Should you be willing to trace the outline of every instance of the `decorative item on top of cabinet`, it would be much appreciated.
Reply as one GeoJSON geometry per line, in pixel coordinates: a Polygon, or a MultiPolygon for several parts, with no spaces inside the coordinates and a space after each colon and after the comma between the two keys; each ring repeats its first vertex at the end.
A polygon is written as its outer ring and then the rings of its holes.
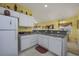
{"type": "Polygon", "coordinates": [[[10,11],[6,10],[4,10],[4,15],[9,16],[10,16],[10,11]]]}
{"type": "Polygon", "coordinates": [[[28,14],[26,10],[26,16],[28,14]]]}
{"type": "Polygon", "coordinates": [[[15,3],[14,8],[14,10],[17,11],[17,7],[15,3]]]}
{"type": "Polygon", "coordinates": [[[22,9],[21,12],[22,13],[23,13],[22,9]]]}
{"type": "Polygon", "coordinates": [[[50,25],[46,26],[47,28],[48,29],[54,29],[54,25],[50,25]]]}
{"type": "Polygon", "coordinates": [[[54,25],[50,25],[50,29],[54,29],[54,25]]]}
{"type": "Polygon", "coordinates": [[[67,22],[69,23],[60,23],[59,26],[66,26],[71,25],[72,27],[72,22],[67,22]]]}
{"type": "Polygon", "coordinates": [[[11,7],[7,6],[8,9],[11,9],[9,8],[11,7]]]}
{"type": "Polygon", "coordinates": [[[29,15],[32,16],[32,14],[29,15]]]}

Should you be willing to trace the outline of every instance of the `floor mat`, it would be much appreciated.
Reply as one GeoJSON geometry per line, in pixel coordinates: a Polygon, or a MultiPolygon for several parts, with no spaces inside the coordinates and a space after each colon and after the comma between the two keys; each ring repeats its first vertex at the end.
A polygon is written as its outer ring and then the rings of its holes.
{"type": "Polygon", "coordinates": [[[43,54],[44,52],[45,54],[48,50],[43,47],[39,45],[35,48],[38,52],[39,52],[43,54]]]}

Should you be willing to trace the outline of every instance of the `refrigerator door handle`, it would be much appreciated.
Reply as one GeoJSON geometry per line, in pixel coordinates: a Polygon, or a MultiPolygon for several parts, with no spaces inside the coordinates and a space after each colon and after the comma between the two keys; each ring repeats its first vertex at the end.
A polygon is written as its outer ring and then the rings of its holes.
{"type": "Polygon", "coordinates": [[[10,21],[10,26],[12,23],[10,19],[10,21]]]}

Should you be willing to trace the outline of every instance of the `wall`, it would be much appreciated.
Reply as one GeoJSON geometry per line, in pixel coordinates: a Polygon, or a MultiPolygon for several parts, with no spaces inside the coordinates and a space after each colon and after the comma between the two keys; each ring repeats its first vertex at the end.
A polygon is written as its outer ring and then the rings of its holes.
{"type": "Polygon", "coordinates": [[[58,29],[58,25],[59,19],[54,20],[49,21],[41,22],[35,25],[41,28],[42,27],[45,29],[46,26],[50,25],[54,25],[54,29],[58,29]]]}
{"type": "Polygon", "coordinates": [[[22,32],[32,32],[32,27],[27,27],[29,28],[25,27],[19,27],[19,30],[17,31],[22,32]]]}
{"type": "MultiPolygon", "coordinates": [[[[69,40],[72,41],[77,41],[78,37],[77,39],[77,17],[75,16],[71,17],[70,17],[63,20],[65,23],[72,23],[72,30],[70,34],[69,32],[69,40]]],[[[62,22],[62,21],[61,20],[61,22],[62,22]]]]}
{"type": "Polygon", "coordinates": [[[77,16],[77,37],[79,43],[79,16],[77,16]]]}

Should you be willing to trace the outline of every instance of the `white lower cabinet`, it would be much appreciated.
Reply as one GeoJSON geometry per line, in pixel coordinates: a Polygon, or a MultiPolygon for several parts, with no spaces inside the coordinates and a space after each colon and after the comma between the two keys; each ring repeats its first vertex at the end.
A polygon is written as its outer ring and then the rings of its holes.
{"type": "Polygon", "coordinates": [[[65,51],[64,47],[66,47],[62,44],[64,44],[62,40],[64,40],[64,39],[56,37],[49,36],[45,35],[37,34],[32,34],[34,35],[30,35],[22,37],[21,42],[21,51],[25,49],[29,48],[37,44],[38,44],[43,47],[56,54],[57,55],[62,56],[60,55],[65,55],[65,51]]]}
{"type": "Polygon", "coordinates": [[[21,51],[30,47],[31,45],[31,40],[27,38],[25,39],[21,39],[21,51]]]}
{"type": "Polygon", "coordinates": [[[49,42],[49,50],[54,53],[58,55],[62,55],[62,43],[61,38],[50,37],[49,42]]]}
{"type": "Polygon", "coordinates": [[[21,39],[21,51],[23,51],[23,50],[31,47],[37,44],[37,42],[36,35],[29,35],[25,36],[22,36],[21,39]]]}
{"type": "Polygon", "coordinates": [[[31,46],[33,46],[37,44],[37,35],[35,34],[33,35],[31,35],[30,38],[31,42],[31,46]]]}
{"type": "Polygon", "coordinates": [[[43,35],[39,35],[38,44],[42,46],[43,47],[48,49],[48,44],[49,44],[48,40],[49,40],[47,36],[43,35]]]}
{"type": "Polygon", "coordinates": [[[39,45],[44,46],[44,41],[42,37],[42,35],[39,35],[38,39],[38,43],[39,45]]]}
{"type": "Polygon", "coordinates": [[[23,13],[19,13],[19,26],[29,27],[33,27],[35,22],[37,21],[35,20],[34,17],[22,14],[23,13]]]}

